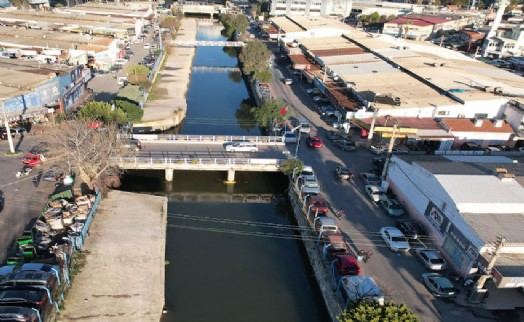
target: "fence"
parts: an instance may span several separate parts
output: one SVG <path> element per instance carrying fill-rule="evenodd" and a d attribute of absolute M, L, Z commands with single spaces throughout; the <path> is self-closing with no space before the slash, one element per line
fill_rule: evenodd
<path fill-rule="evenodd" d="M 101 193 L 97 191 L 95 198 L 95 200 L 89 212 L 83 228 L 79 234 L 74 240 L 75 240 L 75 247 L 80 250 L 83 248 L 85 239 L 88 234 L 90 226 L 92 222 L 99 204 L 101 199 Z"/>
<path fill-rule="evenodd" d="M 149 143 L 167 143 L 190 144 L 223 144 L 227 142 L 251 142 L 259 144 L 274 145 L 285 145 L 283 136 L 239 136 L 217 135 L 185 135 L 163 134 L 129 134 L 131 135 L 121 134 L 119 138 L 132 138 Z"/>
<path fill-rule="evenodd" d="M 285 159 L 248 159 L 208 158 L 183 158 L 171 157 L 167 158 L 163 157 L 126 157 L 117 159 L 119 166 L 124 169 L 185 169 L 208 170 L 229 170 L 262 171 L 279 171 L 281 162 Z"/>

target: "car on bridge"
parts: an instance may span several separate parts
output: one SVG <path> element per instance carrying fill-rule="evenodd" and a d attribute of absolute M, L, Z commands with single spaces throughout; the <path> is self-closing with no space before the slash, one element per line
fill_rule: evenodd
<path fill-rule="evenodd" d="M 226 152 L 258 152 L 258 148 L 255 143 L 251 142 L 235 142 L 227 144 L 226 143 L 225 148 Z"/>

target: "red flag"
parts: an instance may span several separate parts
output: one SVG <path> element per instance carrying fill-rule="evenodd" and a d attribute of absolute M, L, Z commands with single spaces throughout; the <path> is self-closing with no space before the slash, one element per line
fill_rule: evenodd
<path fill-rule="evenodd" d="M 288 106 L 286 106 L 280 110 L 280 114 L 283 116 L 285 116 L 286 112 L 287 114 Z"/>

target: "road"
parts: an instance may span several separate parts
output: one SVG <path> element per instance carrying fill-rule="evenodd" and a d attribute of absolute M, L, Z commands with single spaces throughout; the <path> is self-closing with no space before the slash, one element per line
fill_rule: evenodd
<path fill-rule="evenodd" d="M 6 152 L 10 150 L 7 140 L 2 140 L 0 143 L 0 162 L 1 166 L 0 187 L 0 195 L 4 202 L 4 206 L 0 206 L 0 264 L 4 262 L 7 257 L 13 255 L 16 249 L 16 240 L 24 230 L 30 228 L 38 217 L 45 204 L 48 196 L 55 188 L 53 183 L 42 181 L 36 188 L 32 180 L 40 168 L 45 168 L 45 164 L 41 167 L 37 167 L 29 176 L 25 176 L 20 178 L 16 178 L 16 173 L 21 170 L 22 165 L 21 160 L 23 153 L 16 156 L 5 156 Z M 14 143 L 20 151 L 26 152 L 40 141 L 37 136 L 27 135 L 24 139 L 14 138 Z"/>
<path fill-rule="evenodd" d="M 381 227 L 394 225 L 394 220 L 386 216 L 382 210 L 363 193 L 363 184 L 357 180 L 353 183 L 347 182 L 339 182 L 334 179 L 333 170 L 336 165 L 343 164 L 352 168 L 355 173 L 365 172 L 371 168 L 373 155 L 368 150 L 361 148 L 353 152 L 341 151 L 325 138 L 325 146 L 317 150 L 311 150 L 301 146 L 297 157 L 313 167 L 322 187 L 323 195 L 335 208 L 345 211 L 346 216 L 338 223 L 356 249 L 373 250 L 373 255 L 369 262 L 363 265 L 363 274 L 375 278 L 389 297 L 396 302 L 404 302 L 424 321 L 494 321 L 494 316 L 482 309 L 472 310 L 464 305 L 464 294 L 459 295 L 456 300 L 440 300 L 431 295 L 420 281 L 421 274 L 425 272 L 422 265 L 414 256 L 412 251 L 406 254 L 397 254 L 388 249 L 378 233 Z M 324 138 L 326 133 L 332 129 L 314 110 L 314 102 L 305 89 L 313 85 L 302 85 L 297 77 L 288 69 L 276 62 L 272 66 L 275 78 L 270 85 L 272 95 L 276 98 L 284 100 L 292 107 L 295 117 L 308 120 L 312 126 L 312 135 L 315 133 Z M 286 85 L 281 81 L 282 78 L 294 78 L 294 85 Z M 275 43 L 268 43 L 268 47 L 274 51 L 274 56 L 279 57 Z"/>

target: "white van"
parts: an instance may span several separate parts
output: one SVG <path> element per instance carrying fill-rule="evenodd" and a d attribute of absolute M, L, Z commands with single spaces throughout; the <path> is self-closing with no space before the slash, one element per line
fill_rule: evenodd
<path fill-rule="evenodd" d="M 251 142 L 233 142 L 235 143 L 230 143 L 225 146 L 226 153 L 227 152 L 257 152 L 258 148 L 255 143 Z"/>
<path fill-rule="evenodd" d="M 311 128 L 309 123 L 305 120 L 301 120 L 299 124 L 299 130 L 301 133 L 305 133 L 309 134 L 311 132 Z"/>

